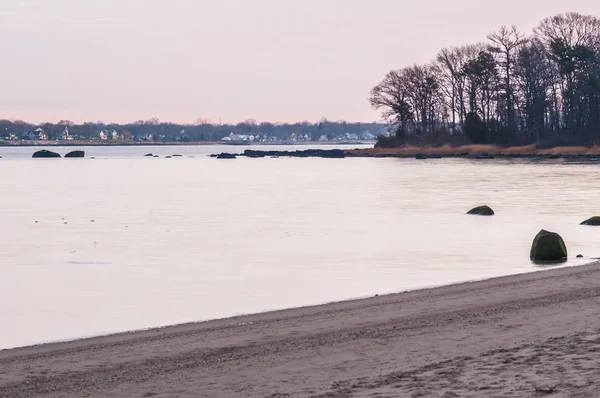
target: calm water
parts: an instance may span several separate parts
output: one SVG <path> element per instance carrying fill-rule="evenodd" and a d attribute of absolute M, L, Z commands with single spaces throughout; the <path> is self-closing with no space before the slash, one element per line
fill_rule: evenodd
<path fill-rule="evenodd" d="M 33 148 L 0 148 L 2 179 L 0 187 L 0 309 L 3 319 L 0 338 L 2 348 L 318 303 L 538 270 L 527 258 L 532 238 L 542 228 L 558 231 L 565 239 L 572 258 L 580 253 L 590 257 L 600 256 L 600 229 L 578 226 L 583 219 L 600 213 L 600 164 L 533 163 L 504 161 L 363 159 L 257 159 L 215 160 L 203 155 L 223 150 L 242 151 L 243 147 L 116 148 L 86 148 L 87 154 L 98 159 L 30 159 Z M 464 212 L 483 202 L 492 206 L 498 215 L 491 218 L 465 217 Z M 141 157 L 147 151 L 163 155 L 179 153 L 186 157 L 169 159 Z M 571 258 L 568 266 L 590 262 Z"/>

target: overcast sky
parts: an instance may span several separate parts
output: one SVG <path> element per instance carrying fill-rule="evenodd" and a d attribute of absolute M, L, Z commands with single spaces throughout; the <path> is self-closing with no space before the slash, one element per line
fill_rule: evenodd
<path fill-rule="evenodd" d="M 487 33 L 503 24 L 515 24 L 527 32 L 545 16 L 568 11 L 600 15 L 600 0 L 418 0 L 414 1 L 392 0 L 0 0 L 0 118 L 17 118 L 37 122 L 67 119 L 79 122 L 96 120 L 123 122 L 156 117 L 164 121 L 192 122 L 199 118 L 232 122 L 252 118 L 262 121 L 313 121 L 326 117 L 332 120 L 376 121 L 379 117 L 369 106 L 367 99 L 369 91 L 389 69 L 431 60 L 441 47 L 483 41 Z"/>

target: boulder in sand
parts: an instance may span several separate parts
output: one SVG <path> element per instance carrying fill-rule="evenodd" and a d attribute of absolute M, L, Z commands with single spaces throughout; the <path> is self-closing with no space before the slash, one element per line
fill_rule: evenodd
<path fill-rule="evenodd" d="M 487 216 L 491 216 L 495 215 L 494 211 L 488 206 L 484 205 L 485 206 L 479 206 L 471 210 L 466 214 L 470 215 Z"/>
<path fill-rule="evenodd" d="M 530 256 L 531 261 L 538 263 L 554 263 L 565 262 L 567 259 L 567 249 L 563 239 L 559 234 L 543 230 L 535 237 L 531 247 Z"/>
<path fill-rule="evenodd" d="M 45 150 L 41 150 L 34 153 L 32 157 L 35 158 L 60 158 L 61 156 L 60 154 L 47 150 L 43 149 Z"/>
<path fill-rule="evenodd" d="M 65 158 L 84 158 L 85 156 L 85 152 L 80 150 L 76 150 L 68 153 L 65 156 Z"/>
<path fill-rule="evenodd" d="M 595 216 L 581 223 L 580 225 L 595 226 L 600 226 L 600 217 L 596 216 Z"/>

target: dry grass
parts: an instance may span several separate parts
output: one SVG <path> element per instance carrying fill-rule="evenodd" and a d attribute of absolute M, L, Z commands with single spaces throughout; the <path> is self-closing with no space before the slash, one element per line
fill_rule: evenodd
<path fill-rule="evenodd" d="M 553 155 L 566 156 L 589 155 L 600 155 L 600 146 L 586 147 L 567 146 L 544 149 L 537 149 L 535 145 L 508 147 L 503 147 L 492 145 L 473 145 L 455 146 L 446 145 L 438 147 L 426 147 L 408 146 L 397 148 L 380 148 L 358 149 L 346 152 L 350 155 L 374 156 L 378 155 L 399 156 L 415 156 L 419 154 L 445 156 L 455 156 L 467 154 L 475 156 L 485 154 L 493 155 L 524 156 L 534 156 Z"/>

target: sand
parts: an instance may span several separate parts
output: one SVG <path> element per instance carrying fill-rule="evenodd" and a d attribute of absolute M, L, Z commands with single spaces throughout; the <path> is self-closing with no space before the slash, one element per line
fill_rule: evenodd
<path fill-rule="evenodd" d="M 413 397 L 599 397 L 600 390 L 600 264 L 574 268 L 566 268 L 401 294 L 166 328 L 50 345 L 0 351 L 0 397 Z"/>

